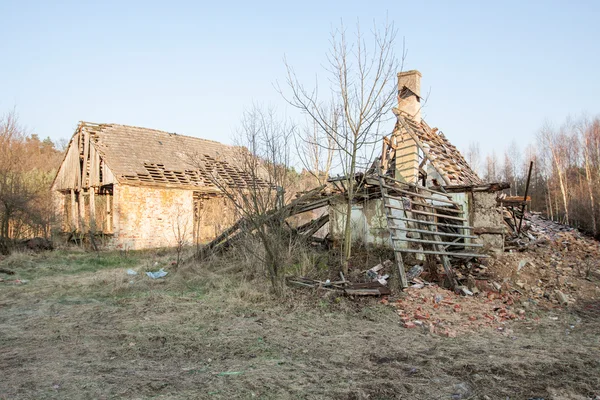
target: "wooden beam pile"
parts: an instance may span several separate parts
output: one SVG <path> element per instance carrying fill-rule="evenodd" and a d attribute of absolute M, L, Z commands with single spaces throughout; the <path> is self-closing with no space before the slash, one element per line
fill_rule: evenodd
<path fill-rule="evenodd" d="M 212 241 L 204 246 L 199 255 L 201 257 L 211 254 L 222 252 L 247 234 L 253 232 L 260 226 L 278 221 L 284 222 L 289 217 L 320 208 L 328 205 L 333 196 L 324 194 L 323 190 L 326 186 L 320 186 L 303 194 L 293 201 L 279 209 L 274 209 L 260 216 L 257 216 L 251 219 L 246 217 L 239 220 L 232 226 L 222 233 Z M 329 215 L 327 214 L 295 228 L 290 228 L 290 233 L 310 241 L 315 233 L 329 221 Z"/>

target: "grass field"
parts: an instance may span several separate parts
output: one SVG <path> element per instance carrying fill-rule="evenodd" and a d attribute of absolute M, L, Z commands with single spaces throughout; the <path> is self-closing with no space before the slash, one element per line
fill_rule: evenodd
<path fill-rule="evenodd" d="M 263 280 L 244 269 L 243 260 L 232 259 L 200 265 L 187 265 L 159 280 L 149 279 L 143 272 L 169 266 L 174 255 L 164 252 L 124 253 L 89 253 L 71 250 L 36 254 L 15 254 L 1 261 L 0 266 L 14 270 L 16 275 L 0 275 L 5 281 L 0 283 L 0 399 L 359 399 L 585 399 L 600 395 L 600 314 L 598 304 L 588 304 L 584 309 L 540 311 L 537 319 L 514 322 L 511 336 L 492 331 L 482 331 L 453 338 L 435 336 L 418 329 L 404 329 L 393 309 L 378 303 L 376 299 L 352 300 L 304 290 L 288 290 L 285 299 L 273 299 Z M 15 279 L 26 279 L 26 284 L 10 283 Z M 139 275 L 127 275 L 127 269 L 135 269 Z"/>

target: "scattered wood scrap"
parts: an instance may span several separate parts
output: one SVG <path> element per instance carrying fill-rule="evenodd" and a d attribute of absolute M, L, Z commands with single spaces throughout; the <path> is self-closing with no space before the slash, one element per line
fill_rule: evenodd
<path fill-rule="evenodd" d="M 4 268 L 0 268 L 0 273 L 2 273 L 10 275 L 14 275 L 15 273 L 14 271 Z"/>
<path fill-rule="evenodd" d="M 341 294 L 352 296 L 379 296 L 390 295 L 391 293 L 390 289 L 378 281 L 361 283 L 351 283 L 345 280 L 335 281 L 322 281 L 301 277 L 299 278 L 288 278 L 287 284 L 293 286 L 308 288 L 330 290 L 337 291 Z"/>
<path fill-rule="evenodd" d="M 348 286 L 344 291 L 346 295 L 355 296 L 377 296 L 390 295 L 391 293 L 390 289 L 379 282 L 375 281 L 376 282 L 359 283 L 353 284 Z"/>
<path fill-rule="evenodd" d="M 317 209 L 328 205 L 333 195 L 322 185 L 303 194 L 288 204 L 280 208 L 271 210 L 262 215 L 251 218 L 242 218 L 212 241 L 203 247 L 200 256 L 222 252 L 247 234 L 255 231 L 261 226 L 279 221 L 283 221 L 292 216 Z M 290 227 L 290 234 L 300 237 L 307 240 L 312 240 L 314 234 L 326 224 L 329 220 L 329 215 L 327 214 L 295 228 Z"/>

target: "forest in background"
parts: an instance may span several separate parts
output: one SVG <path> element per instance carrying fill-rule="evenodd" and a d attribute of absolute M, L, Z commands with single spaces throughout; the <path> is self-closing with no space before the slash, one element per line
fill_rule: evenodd
<path fill-rule="evenodd" d="M 484 181 L 491 182 L 507 182 L 511 185 L 507 195 L 524 195 L 530 161 L 534 161 L 528 194 L 531 198 L 531 210 L 541 212 L 553 220 L 570 225 L 595 236 L 599 237 L 600 181 L 600 117 L 583 117 L 567 119 L 557 127 L 548 122 L 541 127 L 533 142 L 522 148 L 515 142 L 511 143 L 500 157 L 496 152 L 486 155 L 481 154 L 478 142 L 472 143 L 464 153 L 466 159 Z M 35 133 L 30 133 L 19 121 L 17 113 L 13 110 L 0 115 L 0 252 L 7 252 L 10 244 L 19 239 L 39 236 L 47 238 L 51 237 L 54 218 L 51 199 L 50 186 L 63 157 L 65 144 L 54 143 L 50 138 L 42 139 Z"/>
<path fill-rule="evenodd" d="M 49 138 L 41 139 L 37 134 L 29 132 L 19 121 L 17 114 L 14 110 L 0 116 L 0 254 L 7 253 L 13 241 L 23 238 L 36 237 L 50 238 L 53 215 L 50 187 L 63 156 L 63 149 Z"/>
<path fill-rule="evenodd" d="M 533 142 L 522 148 L 515 141 L 509 145 L 503 155 L 499 156 L 494 152 L 483 157 L 476 142 L 472 143 L 464 153 L 465 157 L 469 163 L 478 173 L 481 178 L 488 182 L 502 181 L 510 183 L 511 188 L 506 191 L 511 195 L 524 196 L 530 162 L 534 161 L 528 194 L 531 198 L 531 210 L 541 212 L 552 220 L 573 226 L 598 238 L 599 227 L 598 214 L 600 207 L 600 117 L 582 116 L 578 118 L 569 117 L 560 125 L 556 126 L 548 122 L 541 127 Z"/>

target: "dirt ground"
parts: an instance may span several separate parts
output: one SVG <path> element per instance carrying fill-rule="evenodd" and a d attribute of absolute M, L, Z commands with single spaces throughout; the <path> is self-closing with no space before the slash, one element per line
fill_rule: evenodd
<path fill-rule="evenodd" d="M 92 254 L 74 251 L 59 251 L 41 254 L 16 254 L 0 262 L 0 266 L 14 270 L 16 275 L 0 274 L 0 353 L 0 399 L 329 399 L 592 399 L 600 397 L 600 302 L 577 303 L 564 307 L 528 311 L 524 318 L 510 320 L 507 330 L 483 329 L 453 337 L 430 333 L 425 327 L 405 328 L 396 308 L 374 299 L 350 299 L 304 289 L 289 289 L 285 300 L 272 299 L 265 288 L 233 266 L 185 266 L 176 271 L 169 265 L 173 255 L 161 253 L 124 254 L 114 253 Z M 143 273 L 164 266 L 169 273 L 165 278 L 152 280 Z M 127 275 L 128 268 L 139 274 Z"/>

